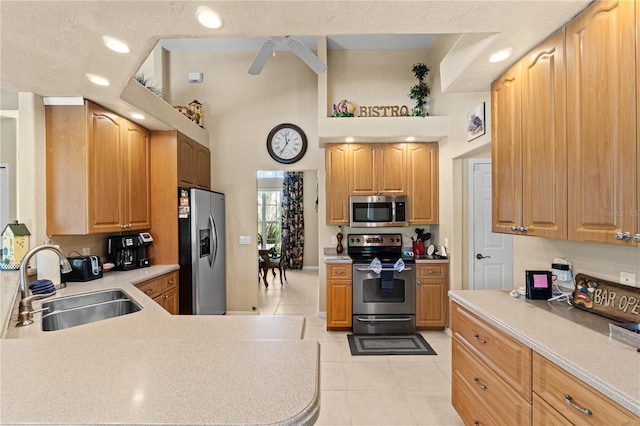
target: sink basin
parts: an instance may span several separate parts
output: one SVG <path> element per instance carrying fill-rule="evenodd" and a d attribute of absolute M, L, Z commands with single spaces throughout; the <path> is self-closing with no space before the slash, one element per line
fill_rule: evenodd
<path fill-rule="evenodd" d="M 119 316 L 130 314 L 141 310 L 140 306 L 133 301 L 127 294 L 120 290 L 108 290 L 71 296 L 56 299 L 43 303 L 42 307 L 47 309 L 42 317 L 42 331 L 55 331 Z"/>

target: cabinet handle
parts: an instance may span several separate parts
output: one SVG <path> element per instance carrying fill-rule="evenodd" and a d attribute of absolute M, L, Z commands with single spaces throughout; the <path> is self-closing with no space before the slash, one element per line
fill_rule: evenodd
<path fill-rule="evenodd" d="M 572 398 L 569 394 L 565 394 L 564 397 L 566 403 L 571 407 L 585 415 L 592 415 L 592 411 L 586 408 L 579 407 L 579 406 L 575 404 L 572 400 Z"/>
<path fill-rule="evenodd" d="M 416 282 L 418 286 L 421 286 L 422 284 L 420 280 L 417 280 Z"/>
<path fill-rule="evenodd" d="M 476 426 L 479 426 L 480 424 L 481 423 L 477 420 L 475 420 L 473 424 Z"/>
<path fill-rule="evenodd" d="M 154 291 L 151 289 L 149 289 L 145 291 L 146 294 L 150 294 Z"/>
<path fill-rule="evenodd" d="M 165 298 L 163 299 L 168 299 L 169 296 L 167 295 L 162 296 Z"/>
<path fill-rule="evenodd" d="M 341 270 L 338 270 L 334 272 L 336 275 L 344 275 L 345 271 Z"/>
<path fill-rule="evenodd" d="M 174 282 L 174 280 L 172 279 L 168 281 L 169 284 L 173 284 Z"/>
<path fill-rule="evenodd" d="M 631 237 L 631 236 L 630 232 L 618 232 L 614 234 L 614 238 L 617 240 L 624 240 L 626 241 L 630 239 Z M 634 236 L 634 240 L 635 242 L 635 238 Z"/>
<path fill-rule="evenodd" d="M 436 271 L 434 270 L 428 270 L 427 274 L 428 273 L 430 275 L 432 275 L 436 273 Z"/>
<path fill-rule="evenodd" d="M 486 385 L 481 384 L 478 377 L 474 377 L 474 383 L 480 388 L 484 390 L 487 388 Z"/>
<path fill-rule="evenodd" d="M 480 338 L 478 334 L 474 334 L 474 336 L 473 336 L 475 340 L 479 342 L 481 344 L 486 344 L 487 342 L 487 341 L 481 338 Z"/>

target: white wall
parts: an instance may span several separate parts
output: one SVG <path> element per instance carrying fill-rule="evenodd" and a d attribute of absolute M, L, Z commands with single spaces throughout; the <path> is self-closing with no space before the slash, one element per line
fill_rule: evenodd
<path fill-rule="evenodd" d="M 257 304 L 257 266 L 256 245 L 238 245 L 239 235 L 249 235 L 254 243 L 257 237 L 256 170 L 318 170 L 324 168 L 323 161 L 324 151 L 319 148 L 317 134 L 317 91 L 316 74 L 290 52 L 278 52 L 275 58 L 269 58 L 261 74 L 256 76 L 249 75 L 247 71 L 256 52 L 227 52 L 181 53 L 172 52 L 170 71 L 171 98 L 175 104 L 187 104 L 195 99 L 202 103 L 204 126 L 209 133 L 212 164 L 212 189 L 226 193 L 227 209 L 227 306 L 229 311 L 251 311 Z M 299 125 L 307 135 L 309 147 L 303 159 L 296 164 L 284 166 L 271 159 L 266 150 L 266 138 L 270 130 L 278 124 L 288 122 Z M 204 72 L 204 83 L 192 84 L 187 82 L 188 72 Z"/>

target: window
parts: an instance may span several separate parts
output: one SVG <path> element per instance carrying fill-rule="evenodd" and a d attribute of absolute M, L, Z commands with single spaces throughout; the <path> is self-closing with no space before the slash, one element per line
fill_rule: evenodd
<path fill-rule="evenodd" d="M 281 240 L 281 196 L 282 192 L 279 190 L 258 190 L 257 194 L 258 210 L 258 242 L 262 241 L 262 248 L 269 248 L 274 247 L 279 251 Z"/>

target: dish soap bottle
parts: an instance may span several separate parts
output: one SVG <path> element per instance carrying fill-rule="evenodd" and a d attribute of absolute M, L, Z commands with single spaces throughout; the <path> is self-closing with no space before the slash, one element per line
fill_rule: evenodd
<path fill-rule="evenodd" d="M 336 250 L 337 254 L 341 254 L 345 251 L 344 250 L 342 243 L 343 235 L 341 231 L 341 226 L 337 227 L 339 228 L 338 232 L 336 236 L 337 242 Z"/>

